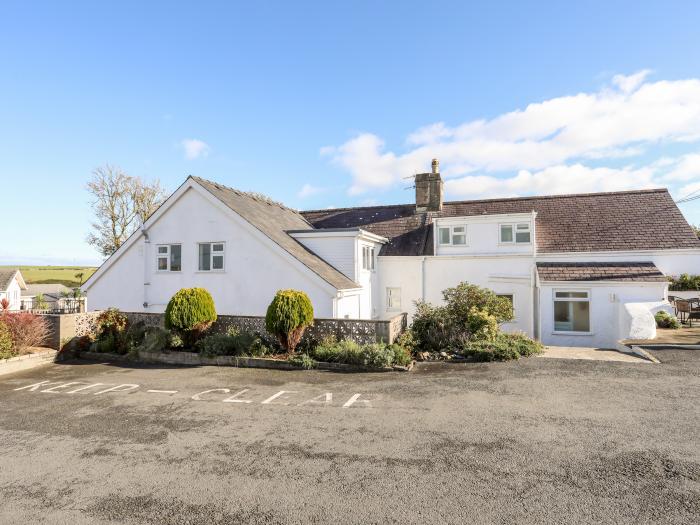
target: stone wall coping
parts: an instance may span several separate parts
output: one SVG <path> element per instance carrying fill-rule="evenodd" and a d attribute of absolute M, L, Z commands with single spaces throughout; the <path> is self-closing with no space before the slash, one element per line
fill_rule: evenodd
<path fill-rule="evenodd" d="M 275 359 L 240 356 L 217 356 L 207 357 L 191 352 L 171 351 L 173 352 L 140 352 L 139 356 L 123 355 L 107 353 L 87 352 L 76 353 L 76 357 L 92 361 L 157 363 L 173 365 L 190 366 L 229 366 L 243 368 L 264 368 L 282 370 L 293 370 L 302 371 L 305 370 L 288 362 Z M 404 367 L 400 366 L 379 368 L 374 368 L 357 365 L 338 363 L 317 362 L 316 370 L 352 372 L 376 372 L 409 371 L 413 368 L 413 364 Z"/>

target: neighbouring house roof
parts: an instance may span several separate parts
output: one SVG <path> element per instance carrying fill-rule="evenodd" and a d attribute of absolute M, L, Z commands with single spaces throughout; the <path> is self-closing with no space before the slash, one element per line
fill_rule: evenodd
<path fill-rule="evenodd" d="M 16 268 L 10 269 L 0 269 L 0 291 L 6 291 L 9 287 L 14 279 L 17 278 L 19 279 L 20 289 L 24 290 L 26 287 L 26 285 L 21 274 L 20 270 Z"/>
<path fill-rule="evenodd" d="M 230 188 L 208 180 L 192 176 L 191 178 L 227 206 L 319 276 L 338 290 L 359 288 L 359 285 L 291 236 L 287 231 L 313 230 L 313 226 L 298 212 L 260 196 Z"/>
<path fill-rule="evenodd" d="M 304 211 L 300 213 L 316 228 L 336 228 L 359 227 L 390 239 L 379 255 L 434 255 L 431 223 L 437 218 L 447 217 L 536 212 L 536 240 L 538 253 L 613 251 L 700 248 L 700 242 L 665 188 L 634 191 L 445 202 L 441 212 L 416 213 L 414 204 Z"/>
<path fill-rule="evenodd" d="M 536 266 L 539 277 L 542 281 L 623 281 L 638 282 L 664 282 L 668 280 L 661 271 L 651 262 L 619 262 L 615 263 L 603 262 L 578 262 L 574 263 L 556 262 L 537 262 Z"/>
<path fill-rule="evenodd" d="M 62 284 L 59 283 L 55 284 L 28 284 L 26 290 L 22 290 L 21 297 L 29 297 L 41 294 L 47 298 L 51 297 L 56 298 L 62 297 L 64 293 L 72 293 L 72 289 Z"/>

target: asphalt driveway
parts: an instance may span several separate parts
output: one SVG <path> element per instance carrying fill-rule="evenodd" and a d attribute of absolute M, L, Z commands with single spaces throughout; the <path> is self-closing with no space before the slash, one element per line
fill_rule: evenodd
<path fill-rule="evenodd" d="M 59 364 L 0 378 L 0 523 L 145 523 L 152 524 L 247 523 L 602 523 L 696 523 L 700 512 L 700 351 L 659 350 L 660 365 L 559 359 L 536 359 L 494 364 L 428 364 L 409 374 L 349 374 L 222 368 L 128 368 L 98 364 Z"/>

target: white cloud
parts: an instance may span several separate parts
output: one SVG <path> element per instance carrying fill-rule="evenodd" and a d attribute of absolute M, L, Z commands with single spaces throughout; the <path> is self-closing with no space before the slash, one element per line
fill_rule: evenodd
<path fill-rule="evenodd" d="M 181 142 L 181 147 L 183 148 L 185 157 L 188 160 L 193 160 L 202 157 L 207 157 L 209 154 L 211 149 L 208 144 L 198 139 L 183 139 Z"/>
<path fill-rule="evenodd" d="M 353 195 L 397 185 L 403 178 L 428 169 L 432 157 L 440 158 L 443 175 L 448 179 L 478 173 L 482 180 L 498 179 L 493 174 L 518 171 L 518 175 L 506 180 L 518 180 L 524 170 L 541 178 L 566 171 L 588 169 L 595 173 L 603 173 L 583 166 L 581 162 L 594 159 L 598 165 L 609 159 L 631 158 L 641 155 L 660 143 L 686 143 L 700 140 L 700 79 L 649 82 L 647 78 L 649 71 L 645 70 L 628 76 L 616 75 L 611 84 L 595 92 L 564 96 L 529 105 L 523 109 L 506 113 L 489 120 L 474 120 L 451 128 L 444 123 L 433 123 L 407 135 L 405 152 L 387 151 L 383 139 L 371 133 L 363 133 L 336 147 L 325 147 L 322 152 L 351 174 L 353 180 L 348 192 Z M 639 171 L 624 169 L 613 172 L 623 175 Z M 569 178 L 574 188 L 583 185 Z M 645 183 L 644 179 L 633 185 L 637 187 Z M 590 187 L 598 191 L 602 186 Z"/>
<path fill-rule="evenodd" d="M 321 193 L 326 190 L 320 187 L 314 186 L 310 184 L 305 183 L 297 194 L 298 198 L 304 198 L 309 197 Z"/>
<path fill-rule="evenodd" d="M 695 153 L 682 156 L 677 159 L 661 159 L 671 165 L 671 170 L 664 177 L 665 180 L 670 181 L 687 181 L 695 179 L 700 180 L 700 154 L 693 154 Z"/>
<path fill-rule="evenodd" d="M 650 168 L 633 169 L 629 168 L 618 169 L 602 167 L 593 169 L 580 164 L 552 166 L 536 172 L 522 170 L 512 177 L 502 178 L 485 175 L 474 175 L 446 181 L 446 192 L 453 198 L 493 198 L 529 195 L 577 193 L 586 193 L 604 191 L 618 191 L 656 187 L 660 186 L 654 180 L 654 170 Z"/>

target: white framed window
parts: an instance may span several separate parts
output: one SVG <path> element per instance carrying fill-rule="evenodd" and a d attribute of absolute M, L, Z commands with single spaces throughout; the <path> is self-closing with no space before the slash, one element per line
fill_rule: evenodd
<path fill-rule="evenodd" d="M 363 270 L 367 270 L 371 271 L 375 270 L 375 248 L 371 246 L 362 246 L 362 266 Z"/>
<path fill-rule="evenodd" d="M 513 320 L 515 320 L 514 298 L 514 293 L 496 293 L 497 296 L 503 298 L 507 299 L 510 303 L 513 314 Z"/>
<path fill-rule="evenodd" d="M 467 229 L 466 225 L 457 225 L 453 226 L 443 226 L 438 228 L 438 243 L 441 245 L 446 245 L 463 246 L 467 244 Z"/>
<path fill-rule="evenodd" d="M 172 271 L 173 272 L 178 272 L 182 271 L 181 244 L 169 244 L 167 245 L 157 245 L 157 271 L 162 272 Z"/>
<path fill-rule="evenodd" d="M 222 242 L 213 242 L 209 243 L 198 243 L 198 271 L 224 271 L 225 255 L 225 244 Z"/>
<path fill-rule="evenodd" d="M 396 287 L 386 287 L 386 303 L 388 311 L 401 310 L 401 289 Z"/>
<path fill-rule="evenodd" d="M 499 242 L 503 244 L 529 244 L 531 241 L 531 228 L 530 223 L 517 223 L 513 224 L 499 224 Z"/>
<path fill-rule="evenodd" d="M 590 295 L 589 291 L 583 290 L 554 290 L 554 332 L 590 333 L 591 329 L 590 324 Z"/>

